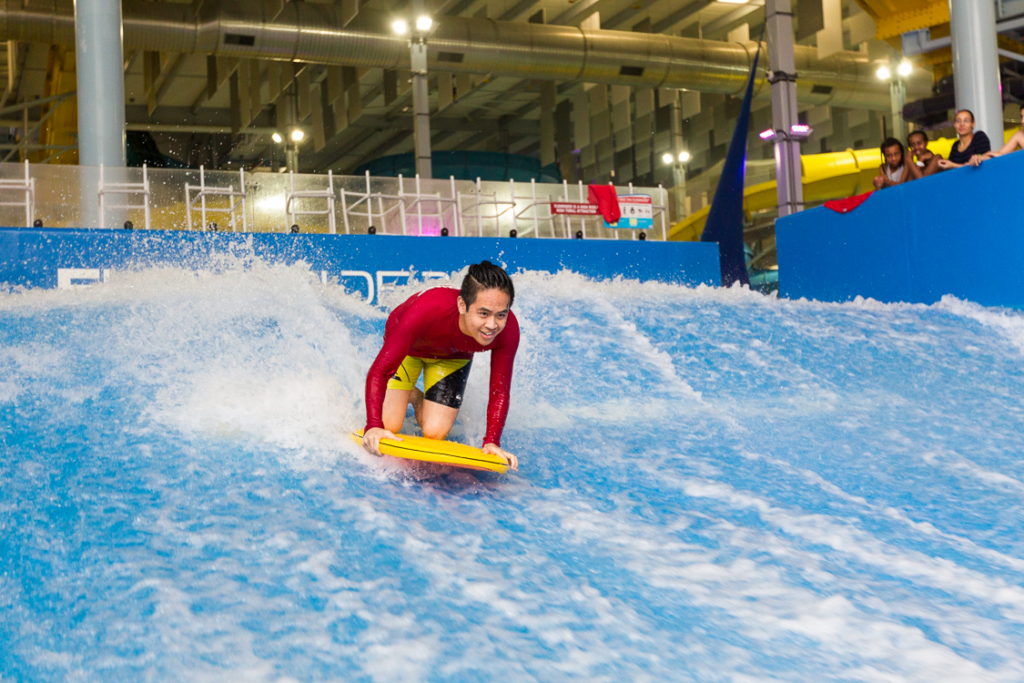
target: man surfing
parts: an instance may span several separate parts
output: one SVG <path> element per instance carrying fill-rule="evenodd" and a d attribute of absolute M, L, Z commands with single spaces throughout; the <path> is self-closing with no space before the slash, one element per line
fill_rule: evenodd
<path fill-rule="evenodd" d="M 367 420 L 362 443 L 369 452 L 380 455 L 379 445 L 382 438 L 402 441 L 396 434 L 401 428 L 410 401 L 424 436 L 433 439 L 445 439 L 454 424 L 461 406 L 474 353 L 491 350 L 490 394 L 487 412 L 487 427 L 482 451 L 503 457 L 512 469 L 517 469 L 517 457 L 500 448 L 500 439 L 508 412 L 512 370 L 520 336 L 519 324 L 510 309 L 515 296 L 512 280 L 503 269 L 487 261 L 471 265 L 459 291 L 449 288 L 435 288 L 413 295 L 390 314 L 386 323 L 383 346 L 367 374 L 365 393 Z M 421 371 L 424 376 L 424 389 L 421 394 L 415 387 Z"/>

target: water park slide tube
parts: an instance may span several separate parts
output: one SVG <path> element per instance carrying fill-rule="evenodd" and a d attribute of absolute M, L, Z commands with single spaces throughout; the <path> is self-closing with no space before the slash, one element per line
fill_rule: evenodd
<path fill-rule="evenodd" d="M 804 201 L 808 203 L 823 202 L 832 199 L 856 195 L 873 189 L 872 182 L 882 162 L 880 149 L 875 148 L 864 150 L 848 150 L 840 152 L 806 155 L 801 156 Z M 744 188 L 744 210 L 748 214 L 773 208 L 777 205 L 776 181 L 770 181 Z M 710 207 L 706 206 L 670 228 L 669 239 L 675 241 L 699 241 Z M 943 138 L 929 143 L 928 147 L 933 152 L 947 158 L 955 140 Z M 1010 129 L 1003 134 L 1007 141 L 1017 129 Z"/>

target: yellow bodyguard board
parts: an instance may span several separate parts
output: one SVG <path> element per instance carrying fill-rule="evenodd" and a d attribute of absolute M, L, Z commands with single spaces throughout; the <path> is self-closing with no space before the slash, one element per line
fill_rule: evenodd
<path fill-rule="evenodd" d="M 422 461 L 465 468 L 495 472 L 503 474 L 508 471 L 508 465 L 502 456 L 489 454 L 477 448 L 458 443 L 415 436 L 400 434 L 401 442 L 383 438 L 380 443 L 380 449 L 383 454 L 400 458 Z M 363 429 L 349 435 L 358 444 L 362 443 Z"/>

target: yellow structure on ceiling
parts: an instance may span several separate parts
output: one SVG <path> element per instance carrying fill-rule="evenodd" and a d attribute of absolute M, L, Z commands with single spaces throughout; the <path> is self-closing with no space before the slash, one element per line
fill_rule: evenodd
<path fill-rule="evenodd" d="M 950 19 L 948 0 L 856 0 L 857 4 L 871 16 L 876 26 L 876 38 L 880 40 L 897 39 L 905 32 L 922 29 L 949 23 Z"/>
<path fill-rule="evenodd" d="M 72 148 L 63 152 L 45 149 L 32 153 L 29 158 L 33 163 L 78 164 L 79 158 L 78 150 L 74 148 L 77 144 L 77 102 L 75 96 L 70 96 L 65 99 L 43 105 L 42 113 L 45 118 L 39 128 L 39 141 L 42 146 L 47 147 L 67 146 Z M 75 92 L 77 82 L 75 52 L 64 46 L 51 46 L 48 55 L 46 76 L 43 96 L 47 98 L 57 95 Z"/>

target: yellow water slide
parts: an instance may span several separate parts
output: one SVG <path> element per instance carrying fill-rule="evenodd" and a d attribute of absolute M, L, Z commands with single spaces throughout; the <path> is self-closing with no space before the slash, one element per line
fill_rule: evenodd
<path fill-rule="evenodd" d="M 882 161 L 880 149 L 876 148 L 867 150 L 848 150 L 841 152 L 801 156 L 803 193 L 805 203 L 816 203 L 851 196 L 874 189 L 872 179 L 879 174 Z M 744 188 L 744 211 L 748 218 L 753 213 L 777 207 L 777 186 L 774 180 Z M 694 213 L 670 228 L 669 239 L 676 241 L 698 241 L 703 231 L 710 205 Z M 933 152 L 947 158 L 955 140 L 943 138 L 930 142 L 928 147 Z M 1016 129 L 1004 132 L 1005 141 L 1010 138 Z"/>

